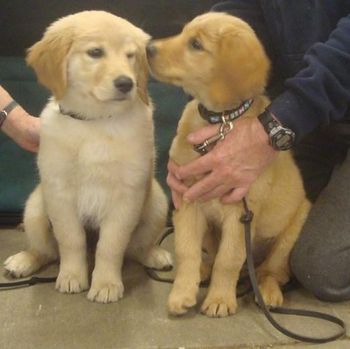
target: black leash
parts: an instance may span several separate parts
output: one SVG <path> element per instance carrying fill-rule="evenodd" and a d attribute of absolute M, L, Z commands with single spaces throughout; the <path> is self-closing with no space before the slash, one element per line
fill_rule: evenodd
<path fill-rule="evenodd" d="M 38 284 L 55 282 L 57 277 L 42 277 L 32 276 L 32 277 L 28 279 L 11 282 L 0 283 L 0 288 L 7 289 L 19 288 L 23 287 L 27 287 Z"/>
<path fill-rule="evenodd" d="M 245 197 L 243 201 L 244 212 L 239 220 L 244 225 L 246 250 L 248 271 L 251 287 L 237 293 L 237 298 L 253 291 L 257 300 L 257 304 L 271 324 L 279 331 L 285 335 L 299 341 L 317 344 L 330 342 L 342 337 L 346 334 L 346 327 L 344 322 L 340 319 L 334 316 L 328 314 L 310 310 L 286 308 L 280 307 L 268 308 L 264 302 L 259 289 L 256 277 L 251 242 L 251 223 L 253 219 L 253 212 L 249 210 Z M 301 335 L 293 332 L 280 325 L 272 316 L 271 313 L 300 316 L 319 319 L 330 322 L 339 326 L 340 328 L 339 332 L 329 337 L 310 337 Z M 150 278 L 160 282 L 173 283 L 174 280 L 170 278 L 163 278 L 158 275 L 156 271 L 148 268 L 145 269 Z M 159 242 L 159 246 L 173 231 L 169 229 Z M 208 286 L 208 281 L 200 283 L 200 287 L 204 287 Z"/>
<path fill-rule="evenodd" d="M 251 224 L 253 217 L 253 213 L 249 209 L 245 198 L 243 198 L 243 202 L 244 212 L 240 220 L 243 225 L 244 223 L 245 233 L 245 239 L 247 259 L 249 277 L 258 305 L 271 324 L 279 331 L 285 335 L 300 341 L 319 344 L 333 341 L 345 335 L 346 331 L 345 323 L 340 319 L 331 315 L 319 312 L 300 309 L 293 309 L 280 307 L 268 308 L 264 302 L 259 289 L 256 277 L 252 251 L 251 246 Z M 280 325 L 272 316 L 271 313 L 274 313 L 286 315 L 294 315 L 315 318 L 330 322 L 336 324 L 341 328 L 339 332 L 334 335 L 327 337 L 311 337 L 300 335 L 289 330 Z"/>

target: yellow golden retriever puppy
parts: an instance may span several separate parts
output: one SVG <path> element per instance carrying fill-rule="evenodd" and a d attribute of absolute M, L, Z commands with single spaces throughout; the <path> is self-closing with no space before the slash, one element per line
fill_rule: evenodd
<path fill-rule="evenodd" d="M 171 146 L 170 157 L 178 164 L 183 165 L 200 156 L 185 139 L 188 134 L 208 124 L 200 115 L 198 107 L 200 103 L 209 110 L 219 112 L 236 108 L 245 101 L 253 99 L 252 105 L 243 113 L 242 118 L 253 118 L 262 113 L 269 102 L 264 93 L 269 67 L 269 61 L 253 30 L 244 21 L 224 13 L 208 13 L 198 17 L 188 24 L 179 35 L 170 38 L 154 41 L 148 48 L 149 63 L 154 76 L 163 81 L 183 87 L 195 99 L 187 104 L 178 126 L 177 134 Z M 205 234 L 216 233 L 220 238 L 213 266 L 209 290 L 201 310 L 209 316 L 220 317 L 235 313 L 236 307 L 236 285 L 243 264 L 246 258 L 243 226 L 239 221 L 243 211 L 241 203 L 224 205 L 216 199 L 208 202 L 184 202 L 179 209 L 174 212 L 175 242 L 177 265 L 176 277 L 168 302 L 169 311 L 174 314 L 184 314 L 190 306 L 195 305 L 200 280 L 201 248 Z M 262 240 L 273 239 L 272 247 L 258 270 L 258 282 L 265 302 L 270 305 L 279 305 L 284 301 L 280 287 L 289 280 L 290 274 L 288 263 L 290 252 L 299 234 L 310 207 L 305 195 L 301 177 L 290 152 L 279 152 L 276 159 L 257 180 L 252 187 L 247 198 L 249 207 L 255 213 L 252 228 L 255 246 Z M 190 185 L 199 178 L 193 178 L 186 184 Z"/>
<path fill-rule="evenodd" d="M 106 303 L 117 301 L 123 294 L 121 271 L 125 254 L 152 268 L 162 268 L 172 264 L 170 253 L 154 245 L 165 226 L 168 200 L 154 177 L 154 142 L 152 114 L 152 106 L 147 93 L 147 65 L 145 47 L 149 37 L 140 29 L 123 19 L 102 11 L 86 11 L 62 18 L 49 27 L 41 40 L 29 49 L 27 61 L 35 70 L 41 83 L 53 92 L 53 96 L 41 114 L 42 122 L 38 160 L 41 182 L 27 201 L 24 217 L 25 230 L 29 241 L 29 248 L 5 260 L 5 269 L 16 277 L 28 276 L 46 264 L 60 258 L 60 267 L 56 287 L 62 293 L 77 293 L 89 288 L 85 225 L 100 229 L 90 290 L 87 296 L 89 300 Z"/>

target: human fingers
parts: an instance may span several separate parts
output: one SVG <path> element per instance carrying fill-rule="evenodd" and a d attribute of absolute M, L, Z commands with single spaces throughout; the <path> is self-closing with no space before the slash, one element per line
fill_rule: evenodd
<path fill-rule="evenodd" d="M 194 160 L 185 165 L 179 167 L 177 171 L 177 176 L 182 179 L 182 180 L 192 176 L 198 176 L 203 175 L 211 171 L 213 166 L 213 156 L 211 152 L 207 154 Z"/>
<path fill-rule="evenodd" d="M 171 191 L 172 199 L 175 209 L 179 209 L 182 203 L 182 195 L 177 192 L 178 191 L 172 190 Z"/>
<path fill-rule="evenodd" d="M 193 201 L 197 200 L 204 195 L 209 193 L 216 188 L 221 185 L 222 185 L 222 182 L 220 178 L 212 173 L 211 173 L 198 181 L 187 190 L 184 195 L 184 200 L 187 201 Z"/>
<path fill-rule="evenodd" d="M 220 200 L 223 204 L 229 204 L 238 202 L 244 198 L 248 193 L 249 189 L 248 187 L 239 187 L 241 188 L 236 188 L 232 190 L 228 193 L 222 196 Z"/>
<path fill-rule="evenodd" d="M 24 149 L 28 151 L 33 153 L 37 153 L 39 149 L 39 145 L 38 144 L 28 143 L 25 142 L 21 143 L 19 141 L 19 145 Z"/>
<path fill-rule="evenodd" d="M 166 181 L 168 185 L 171 189 L 172 190 L 180 193 L 183 194 L 187 191 L 188 187 L 181 181 L 176 178 L 172 172 L 168 172 L 168 173 Z"/>
<path fill-rule="evenodd" d="M 171 159 L 169 159 L 167 166 L 168 173 L 172 173 L 174 176 L 178 178 L 177 172 L 179 168 L 179 164 L 178 166 L 177 163 Z"/>
<path fill-rule="evenodd" d="M 171 190 L 172 199 L 175 209 L 179 209 L 181 205 L 182 201 L 182 196 L 183 194 L 188 188 L 183 182 L 176 177 L 176 172 L 179 167 L 174 161 L 170 159 L 167 166 L 168 171 L 167 180 L 166 178 L 167 183 Z"/>
<path fill-rule="evenodd" d="M 199 201 L 203 202 L 208 201 L 212 199 L 219 198 L 223 196 L 229 192 L 231 188 L 229 186 L 221 184 L 222 185 L 219 185 L 215 188 L 209 191 L 198 198 Z"/>

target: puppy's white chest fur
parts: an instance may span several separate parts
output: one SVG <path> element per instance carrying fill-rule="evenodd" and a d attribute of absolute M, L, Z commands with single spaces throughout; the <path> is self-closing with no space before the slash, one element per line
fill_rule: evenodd
<path fill-rule="evenodd" d="M 127 114 L 113 114 L 109 117 L 93 120 L 77 120 L 60 113 L 57 106 L 54 102 L 50 102 L 42 114 L 42 125 L 41 144 L 38 161 L 42 181 L 44 189 L 48 191 L 54 190 L 56 195 L 58 190 L 63 195 L 70 195 L 75 203 L 78 214 L 82 218 L 89 217 L 100 221 L 112 201 L 117 202 L 130 192 L 143 192 L 151 175 L 153 167 L 153 129 L 150 108 L 143 106 L 135 107 L 131 114 L 129 109 Z"/>

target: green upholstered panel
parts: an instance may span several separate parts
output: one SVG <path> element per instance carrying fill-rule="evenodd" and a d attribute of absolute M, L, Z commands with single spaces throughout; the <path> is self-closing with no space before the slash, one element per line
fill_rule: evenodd
<path fill-rule="evenodd" d="M 0 132 L 0 212 L 13 213 L 21 211 L 28 195 L 31 192 L 38 180 L 37 171 L 35 161 L 35 155 L 25 151 L 19 147 L 9 138 Z M 33 115 L 37 115 L 47 100 L 48 95 L 47 91 L 38 85 L 33 72 L 26 67 L 23 59 L 15 57 L 0 57 L 0 84 L 8 90 L 17 101 Z"/>
<path fill-rule="evenodd" d="M 150 93 L 152 97 L 155 108 L 154 116 L 155 124 L 155 134 L 157 154 L 157 160 L 156 175 L 169 197 L 170 194 L 166 181 L 168 155 L 171 142 L 175 135 L 178 121 L 182 113 L 184 107 L 188 100 L 188 98 L 181 89 L 176 87 L 157 82 L 151 81 L 149 85 Z"/>

